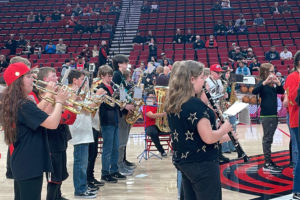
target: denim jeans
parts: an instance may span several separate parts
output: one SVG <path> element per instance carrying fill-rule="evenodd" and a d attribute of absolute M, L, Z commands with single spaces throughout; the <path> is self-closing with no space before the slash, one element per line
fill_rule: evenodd
<path fill-rule="evenodd" d="M 300 193 L 300 155 L 298 152 L 296 165 L 294 169 L 295 176 L 294 174 L 293 194 L 294 193 Z M 298 127 L 296 128 L 292 128 L 291 127 L 292 131 L 296 137 L 297 144 L 298 150 L 299 153 L 300 141 L 300 137 L 298 131 L 299 128 Z"/>
<path fill-rule="evenodd" d="M 83 193 L 86 192 L 87 188 L 87 174 L 88 158 L 88 154 L 89 144 L 77 144 L 79 145 L 74 145 L 74 155 L 73 174 L 73 180 L 75 191 L 75 195 L 78 195 Z"/>
<path fill-rule="evenodd" d="M 232 152 L 236 149 L 235 148 L 233 144 L 232 141 L 229 141 L 222 143 L 222 152 Z M 230 116 L 229 119 L 230 124 L 232 124 L 233 130 L 236 131 L 236 120 L 237 122 L 236 116 Z"/>
<path fill-rule="evenodd" d="M 263 143 L 263 150 L 266 164 L 272 161 L 271 158 L 271 146 L 273 142 L 273 137 L 275 132 L 277 128 L 278 122 L 278 118 L 276 117 L 263 117 L 261 119 L 263 130 L 263 140 L 262 145 Z"/>
<path fill-rule="evenodd" d="M 290 128 L 289 123 L 289 114 L 287 114 L 287 124 L 289 128 L 292 144 L 292 159 L 293 165 L 295 168 L 297 161 L 298 156 L 298 152 L 297 141 L 296 134 L 299 134 L 296 132 L 295 134 L 294 131 L 293 132 L 292 128 Z"/>
<path fill-rule="evenodd" d="M 119 141 L 118 130 L 118 126 L 102 126 L 101 128 L 103 140 L 102 155 L 102 176 L 108 175 L 118 171 L 118 159 Z"/>
<path fill-rule="evenodd" d="M 183 200 L 184 200 L 183 188 L 182 183 L 182 175 L 181 171 L 177 170 L 177 185 L 178 195 L 178 199 Z"/>
<path fill-rule="evenodd" d="M 198 162 L 179 164 L 175 164 L 176 168 L 181 171 L 182 175 L 182 181 L 184 193 L 184 200 L 206 199 L 213 200 L 221 200 L 222 198 L 220 175 L 219 163 L 216 161 L 205 161 L 203 162 Z"/>
<path fill-rule="evenodd" d="M 126 122 L 126 115 L 124 115 L 120 118 L 119 119 L 118 129 L 119 131 L 119 153 L 118 164 L 119 166 L 124 162 L 125 150 L 128 140 L 131 127 L 131 125 Z"/>

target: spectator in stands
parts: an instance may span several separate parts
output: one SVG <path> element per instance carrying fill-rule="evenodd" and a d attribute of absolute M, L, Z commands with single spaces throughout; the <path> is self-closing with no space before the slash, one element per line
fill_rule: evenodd
<path fill-rule="evenodd" d="M 164 74 L 164 67 L 162 66 L 158 66 L 156 69 L 156 86 L 168 86 L 169 81 L 169 77 L 168 76 Z"/>
<path fill-rule="evenodd" d="M 35 20 L 35 14 L 34 16 L 33 11 L 31 11 L 29 15 L 27 17 L 27 22 L 34 22 Z"/>
<path fill-rule="evenodd" d="M 34 53 L 36 56 L 37 54 L 39 58 L 40 58 L 43 51 L 43 47 L 41 43 L 39 42 L 41 41 L 36 41 L 34 47 Z"/>
<path fill-rule="evenodd" d="M 158 13 L 159 11 L 159 6 L 156 1 L 153 1 L 151 7 L 151 12 L 154 13 Z"/>
<path fill-rule="evenodd" d="M 161 64 L 158 62 L 156 57 L 155 56 L 151 56 L 150 60 L 148 61 L 152 63 L 153 63 L 154 66 L 157 67 Z"/>
<path fill-rule="evenodd" d="M 69 20 L 67 20 L 66 24 L 66 28 L 70 28 L 68 27 L 72 28 L 76 26 L 77 22 L 77 21 L 74 16 L 71 16 Z"/>
<path fill-rule="evenodd" d="M 45 53 L 48 54 L 52 54 L 56 53 L 56 46 L 54 45 L 52 40 L 51 39 L 47 45 L 46 45 L 45 49 Z"/>
<path fill-rule="evenodd" d="M 90 34 L 94 33 L 95 29 L 94 31 L 95 26 L 90 22 L 86 28 L 85 27 L 85 32 Z"/>
<path fill-rule="evenodd" d="M 8 64 L 4 55 L 0 55 L 0 72 L 3 72 L 5 68 L 6 69 L 8 66 Z"/>
<path fill-rule="evenodd" d="M 109 13 L 109 6 L 105 1 L 101 10 L 101 13 Z"/>
<path fill-rule="evenodd" d="M 232 21 L 230 20 L 228 23 L 227 30 L 226 34 L 227 32 L 227 36 L 228 35 L 234 34 L 235 32 L 235 28 Z"/>
<path fill-rule="evenodd" d="M 171 71 L 172 67 L 172 64 L 171 66 L 168 60 L 169 59 L 164 59 L 163 61 L 163 65 L 161 66 L 166 67 L 168 67 Z"/>
<path fill-rule="evenodd" d="M 238 34 L 247 34 L 248 32 L 247 25 L 243 24 L 242 23 L 241 21 L 240 24 L 241 22 L 240 26 L 236 27 L 235 28 L 235 32 Z"/>
<path fill-rule="evenodd" d="M 240 50 L 240 47 L 236 47 L 234 53 L 232 53 L 232 57 L 229 58 L 229 62 L 230 60 L 233 64 L 235 61 L 241 60 L 244 60 L 245 58 Z"/>
<path fill-rule="evenodd" d="M 249 68 L 251 72 L 251 75 L 253 71 L 259 71 L 261 64 L 255 56 L 252 60 L 252 61 L 249 66 Z"/>
<path fill-rule="evenodd" d="M 291 14 L 292 11 L 290 5 L 289 6 L 287 0 L 285 0 L 283 4 L 280 8 L 280 12 L 283 14 L 287 13 Z"/>
<path fill-rule="evenodd" d="M 143 6 L 141 8 L 142 13 L 150 13 L 151 8 L 148 4 L 147 1 L 144 1 Z"/>
<path fill-rule="evenodd" d="M 157 45 L 155 43 L 154 39 L 152 38 L 149 43 L 149 55 L 148 60 L 152 60 L 151 59 L 152 56 L 156 58 L 157 58 Z"/>
<path fill-rule="evenodd" d="M 231 9 L 230 0 L 222 0 L 221 3 L 221 8 L 224 9 Z"/>
<path fill-rule="evenodd" d="M 61 13 L 61 18 L 58 24 L 57 23 L 58 27 L 66 28 L 65 27 L 68 21 L 63 13 L 62 15 Z"/>
<path fill-rule="evenodd" d="M 84 46 L 80 54 L 83 58 L 84 57 L 86 61 L 89 61 L 90 57 L 92 57 L 92 53 L 90 49 L 89 48 L 88 44 L 84 44 Z"/>
<path fill-rule="evenodd" d="M 275 15 L 276 14 L 280 14 L 280 9 L 278 5 L 278 2 L 274 2 L 274 7 L 273 5 L 270 9 L 271 14 Z"/>
<path fill-rule="evenodd" d="M 76 6 L 76 7 L 73 8 L 72 15 L 77 16 L 81 16 L 83 12 L 83 10 L 80 5 L 79 2 Z"/>
<path fill-rule="evenodd" d="M 94 45 L 92 51 L 92 57 L 99 57 L 99 53 L 98 46 L 96 45 Z"/>
<path fill-rule="evenodd" d="M 56 54 L 65 54 L 66 52 L 67 48 L 66 44 L 63 43 L 63 39 L 61 38 L 60 37 L 59 42 L 56 46 Z"/>
<path fill-rule="evenodd" d="M 69 69 L 71 66 L 70 59 L 65 59 L 63 66 L 62 64 L 61 77 L 63 77 L 67 69 Z M 68 85 L 68 80 L 67 79 L 64 81 L 67 81 L 61 84 L 65 85 Z M 74 67 L 73 69 L 75 69 Z"/>
<path fill-rule="evenodd" d="M 288 52 L 288 48 L 286 47 L 285 46 L 283 50 L 280 54 L 280 59 L 283 61 L 288 60 L 292 60 L 293 58 L 292 54 L 289 50 Z"/>
<path fill-rule="evenodd" d="M 252 62 L 253 58 L 257 57 L 256 56 L 253 51 L 252 48 L 248 48 L 247 51 L 247 55 L 246 53 L 245 59 L 249 61 L 251 60 Z"/>
<path fill-rule="evenodd" d="M 10 54 L 9 52 L 10 55 L 15 55 L 16 53 L 17 46 L 18 44 L 16 40 L 14 38 L 14 34 L 10 34 L 10 37 L 5 46 L 5 48 L 10 50 Z"/>
<path fill-rule="evenodd" d="M 102 33 L 103 29 L 102 22 L 101 21 L 97 21 L 96 26 L 94 28 L 94 32 L 97 33 Z"/>
<path fill-rule="evenodd" d="M 232 43 L 231 47 L 228 53 L 228 58 L 229 58 L 233 59 L 235 52 L 236 47 L 237 47 L 236 43 Z"/>
<path fill-rule="evenodd" d="M 182 34 L 180 29 L 178 28 L 176 31 L 176 32 L 173 38 L 173 43 L 181 44 L 185 42 L 185 36 Z"/>
<path fill-rule="evenodd" d="M 60 14 L 59 10 L 55 9 L 51 16 L 52 21 L 57 22 L 61 20 L 61 12 Z"/>
<path fill-rule="evenodd" d="M 195 35 L 193 35 L 191 30 L 192 29 L 188 28 L 187 33 L 185 36 L 185 42 L 188 43 L 193 43 L 195 40 Z"/>
<path fill-rule="evenodd" d="M 166 58 L 171 66 L 173 63 L 173 59 L 172 61 L 169 57 L 168 59 L 163 51 L 161 54 L 161 59 L 157 62 L 159 62 L 162 67 L 163 65 L 164 61 Z"/>
<path fill-rule="evenodd" d="M 196 39 L 193 45 L 194 50 L 197 51 L 197 50 L 205 48 L 205 44 L 203 40 L 201 40 L 200 35 L 196 35 Z"/>
<path fill-rule="evenodd" d="M 243 14 L 241 14 L 243 13 L 239 14 L 239 18 L 236 20 L 235 25 L 234 25 L 237 30 L 240 26 L 245 25 L 246 25 L 246 19 L 245 19 Z"/>
<path fill-rule="evenodd" d="M 101 9 L 98 3 L 96 3 L 94 8 L 93 11 L 94 14 L 99 15 L 101 13 Z"/>
<path fill-rule="evenodd" d="M 150 31 L 149 29 L 148 34 L 146 37 L 146 41 L 148 44 L 151 40 L 152 38 L 155 42 L 156 40 L 156 39 L 151 30 Z"/>
<path fill-rule="evenodd" d="M 145 65 L 144 61 L 141 61 L 139 67 L 138 67 L 135 69 L 134 69 L 132 77 L 132 82 L 135 84 L 137 84 L 140 78 L 140 76 L 143 76 L 144 75 Z"/>
<path fill-rule="evenodd" d="M 281 85 L 284 85 L 285 83 L 285 79 L 280 72 L 276 72 L 276 74 L 275 74 L 279 81 L 280 81 Z"/>
<path fill-rule="evenodd" d="M 71 4 L 67 4 L 65 8 L 64 7 L 64 12 L 65 16 L 71 16 L 72 14 L 72 9 Z"/>
<path fill-rule="evenodd" d="M 119 5 L 118 7 L 115 1 L 113 1 L 112 6 L 110 8 L 110 13 L 115 14 L 119 14 L 120 12 L 120 10 Z"/>
<path fill-rule="evenodd" d="M 105 40 L 102 40 L 101 45 L 99 51 L 99 66 L 101 66 L 107 63 L 108 51 L 109 53 L 107 46 L 107 44 Z"/>
<path fill-rule="evenodd" d="M 217 48 L 218 46 L 217 42 L 214 37 L 213 35 L 210 35 L 208 40 L 206 41 L 205 46 L 207 48 Z"/>
<path fill-rule="evenodd" d="M 270 49 L 270 51 L 266 52 L 265 57 L 266 60 L 269 61 L 276 60 L 280 60 L 280 58 L 279 54 L 276 50 L 276 47 L 274 46 L 273 45 Z"/>
<path fill-rule="evenodd" d="M 253 22 L 253 26 L 265 26 L 265 21 L 263 17 L 262 18 L 258 12 L 256 15 L 256 17 Z"/>
<path fill-rule="evenodd" d="M 103 26 L 103 32 L 106 33 L 110 33 L 110 36 L 112 36 L 113 32 L 113 28 L 111 24 L 108 23 L 108 20 L 106 20 L 106 22 Z"/>
<path fill-rule="evenodd" d="M 76 67 L 75 67 L 76 69 L 81 71 L 85 69 L 88 69 L 89 67 L 88 63 L 86 61 L 85 63 L 85 58 L 80 55 L 78 55 L 77 58 Z"/>
<path fill-rule="evenodd" d="M 42 23 L 45 19 L 45 17 L 40 13 L 42 12 L 38 12 L 36 16 L 35 17 L 35 22 L 37 22 Z"/>
<path fill-rule="evenodd" d="M 248 51 L 246 47 L 241 47 L 240 50 L 241 48 L 241 52 L 244 58 L 246 58 L 246 57 L 248 53 Z"/>
<path fill-rule="evenodd" d="M 142 45 L 144 42 L 145 44 L 145 37 L 141 36 L 139 31 L 137 31 L 135 38 L 133 40 L 133 45 L 139 45 L 137 44 Z"/>
<path fill-rule="evenodd" d="M 52 18 L 51 17 L 48 13 L 45 18 L 45 22 L 47 23 L 51 23 Z"/>
<path fill-rule="evenodd" d="M 245 63 L 242 62 L 244 61 L 238 61 L 238 65 L 235 73 L 238 74 L 240 74 L 246 76 L 252 75 L 251 74 L 250 70 Z"/>
<path fill-rule="evenodd" d="M 89 16 L 93 14 L 93 10 L 87 2 L 86 7 L 83 8 L 83 16 Z"/>
<path fill-rule="evenodd" d="M 165 66 L 164 69 L 164 74 L 169 77 L 170 77 L 170 74 L 172 66 L 170 67 Z"/>
<path fill-rule="evenodd" d="M 85 27 L 82 25 L 80 20 L 78 20 L 74 28 L 74 33 L 79 33 L 80 34 L 84 32 L 85 31 Z"/>
<path fill-rule="evenodd" d="M 220 1 L 217 0 L 212 6 L 211 10 L 221 10 L 222 6 L 221 8 L 221 4 Z"/>
<path fill-rule="evenodd" d="M 214 25 L 214 36 L 221 35 L 225 35 L 227 32 L 227 27 L 223 24 L 221 20 L 219 20 L 218 19 L 217 24 Z"/>
<path fill-rule="evenodd" d="M 26 46 L 27 42 L 24 38 L 24 35 L 22 34 L 20 34 L 17 46 L 19 47 L 17 48 L 24 48 Z"/>
<path fill-rule="evenodd" d="M 27 39 L 26 44 L 23 49 L 22 54 L 29 55 L 33 54 L 34 52 L 34 47 L 30 44 L 30 40 L 28 40 Z"/>
<path fill-rule="evenodd" d="M 70 61 L 70 66 L 72 69 L 76 69 L 76 62 L 74 58 L 71 58 Z"/>

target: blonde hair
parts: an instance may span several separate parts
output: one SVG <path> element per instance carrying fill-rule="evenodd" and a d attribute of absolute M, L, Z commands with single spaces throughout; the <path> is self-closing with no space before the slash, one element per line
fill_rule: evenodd
<path fill-rule="evenodd" d="M 165 105 L 165 109 L 168 114 L 173 113 L 179 113 L 181 110 L 182 103 L 183 104 L 189 100 L 193 93 L 194 92 L 193 85 L 190 81 L 192 77 L 197 77 L 203 73 L 204 65 L 202 63 L 190 60 L 186 61 L 182 61 L 178 63 L 174 63 L 169 82 L 169 90 L 166 98 Z"/>

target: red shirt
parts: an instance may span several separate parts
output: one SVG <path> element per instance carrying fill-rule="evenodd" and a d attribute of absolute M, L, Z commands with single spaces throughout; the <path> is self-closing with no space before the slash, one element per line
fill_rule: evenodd
<path fill-rule="evenodd" d="M 153 113 L 157 113 L 157 107 L 155 106 L 143 106 L 143 115 L 145 119 L 145 123 L 146 127 L 150 127 L 149 126 L 155 125 L 156 119 L 154 118 L 155 119 L 146 116 L 146 112 L 147 113 L 151 111 Z"/>
<path fill-rule="evenodd" d="M 298 116 L 299 111 L 299 107 L 295 101 L 297 95 L 297 91 L 299 86 L 300 80 L 300 75 L 298 71 L 295 71 L 288 76 L 285 82 L 285 83 L 284 87 L 287 93 L 288 97 L 288 109 L 290 117 L 289 118 L 290 127 L 292 128 L 296 128 L 299 127 L 299 114 Z"/>

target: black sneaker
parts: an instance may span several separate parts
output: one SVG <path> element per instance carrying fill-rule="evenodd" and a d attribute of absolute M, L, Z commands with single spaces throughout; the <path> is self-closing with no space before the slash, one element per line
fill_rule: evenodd
<path fill-rule="evenodd" d="M 99 187 L 95 185 L 92 183 L 88 183 L 88 189 L 92 191 L 93 190 L 99 190 Z"/>
<path fill-rule="evenodd" d="M 129 167 L 134 169 L 135 168 L 137 167 L 135 163 L 130 162 L 126 160 L 124 161 L 125 165 L 129 166 Z"/>
<path fill-rule="evenodd" d="M 126 180 L 126 176 L 123 175 L 118 172 L 114 172 L 116 173 L 111 174 L 112 177 L 117 179 L 120 180 Z"/>
<path fill-rule="evenodd" d="M 293 199 L 300 200 L 300 193 L 294 193 L 293 195 Z"/>
<path fill-rule="evenodd" d="M 92 189 L 88 188 L 87 191 L 88 192 L 92 194 L 97 194 L 98 192 L 98 190 L 96 189 Z"/>
<path fill-rule="evenodd" d="M 160 154 L 162 155 L 161 156 L 165 158 L 167 157 L 167 153 L 165 152 L 164 152 Z"/>
<path fill-rule="evenodd" d="M 102 181 L 98 181 L 97 179 L 94 179 L 89 182 L 90 183 L 94 184 L 93 185 L 101 187 L 105 185 L 106 184 Z"/>
<path fill-rule="evenodd" d="M 277 172 L 278 173 L 282 171 L 282 168 L 276 165 L 272 162 L 268 163 L 265 163 L 263 167 L 263 171 Z"/>
<path fill-rule="evenodd" d="M 57 197 L 56 200 L 70 200 L 62 196 L 61 197 Z"/>
<path fill-rule="evenodd" d="M 102 180 L 109 183 L 117 183 L 118 181 L 118 180 L 110 175 L 104 175 L 106 176 L 102 176 L 101 179 Z"/>
<path fill-rule="evenodd" d="M 75 195 L 75 198 L 84 199 L 93 199 L 97 197 L 97 195 L 89 192 L 87 190 L 86 192 L 81 194 Z"/>

